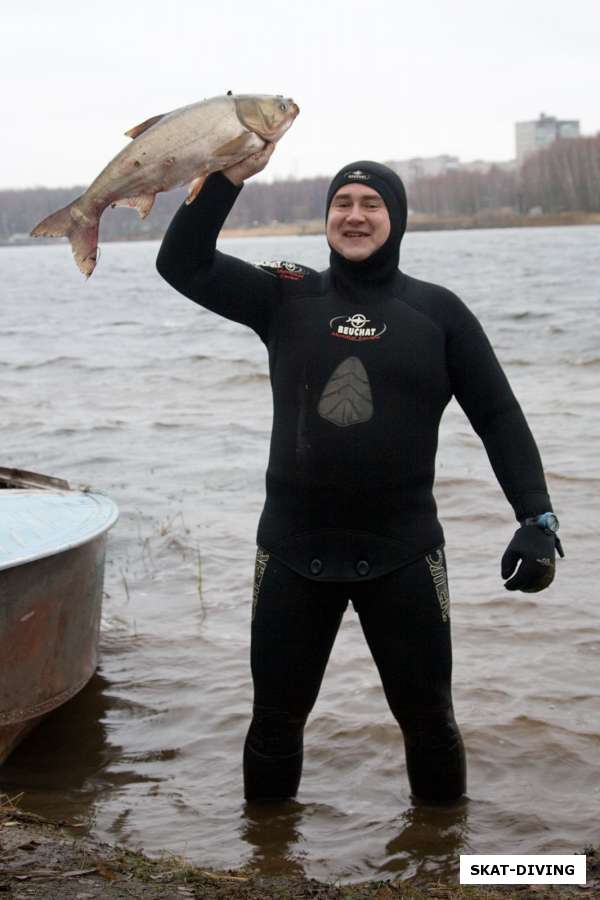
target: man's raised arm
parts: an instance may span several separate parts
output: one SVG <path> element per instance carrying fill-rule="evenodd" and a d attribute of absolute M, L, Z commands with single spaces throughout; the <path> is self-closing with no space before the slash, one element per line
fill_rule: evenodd
<path fill-rule="evenodd" d="M 266 341 L 274 305 L 279 298 L 280 290 L 278 281 L 267 273 L 250 264 L 216 250 L 217 238 L 246 178 L 264 168 L 274 148 L 274 144 L 267 144 L 264 150 L 226 170 L 209 176 L 196 199 L 190 204 L 182 204 L 169 226 L 160 248 L 156 263 L 158 272 L 170 285 L 193 301 L 225 317 L 249 326 Z"/>

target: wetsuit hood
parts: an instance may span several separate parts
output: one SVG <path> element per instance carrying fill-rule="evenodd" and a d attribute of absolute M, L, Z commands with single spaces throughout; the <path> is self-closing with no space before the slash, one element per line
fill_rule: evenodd
<path fill-rule="evenodd" d="M 354 293 L 357 287 L 379 286 L 392 281 L 396 274 L 399 262 L 400 244 L 406 228 L 407 216 L 407 202 L 405 188 L 400 178 L 393 170 L 377 162 L 362 160 L 347 164 L 334 176 L 328 188 L 326 206 L 326 218 L 328 215 L 331 202 L 338 189 L 347 183 L 360 183 L 372 188 L 382 197 L 390 218 L 390 233 L 384 244 L 364 260 L 356 261 L 348 260 L 331 247 L 330 262 L 331 274 L 335 285 L 348 293 Z"/>

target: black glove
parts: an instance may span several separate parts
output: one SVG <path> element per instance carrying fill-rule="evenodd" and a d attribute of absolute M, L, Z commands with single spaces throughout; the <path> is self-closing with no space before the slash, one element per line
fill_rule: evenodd
<path fill-rule="evenodd" d="M 535 525 L 522 525 L 515 533 L 501 560 L 501 574 L 503 579 L 511 579 L 504 584 L 507 590 L 520 590 L 524 592 L 538 592 L 548 587 L 554 579 L 555 571 L 555 551 L 558 546 L 561 557 L 564 555 L 557 536 L 542 529 Z M 520 560 L 517 572 L 513 573 Z"/>

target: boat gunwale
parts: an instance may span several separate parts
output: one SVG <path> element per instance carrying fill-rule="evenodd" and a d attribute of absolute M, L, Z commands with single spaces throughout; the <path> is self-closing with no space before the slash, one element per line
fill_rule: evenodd
<path fill-rule="evenodd" d="M 31 563 L 41 559 L 49 558 L 83 545 L 95 540 L 110 529 L 119 517 L 119 510 L 115 502 L 104 493 L 91 491 L 86 487 L 74 488 L 65 480 L 23 470 L 0 467 L 0 499 L 6 491 L 21 490 L 33 493 L 40 491 L 55 495 L 88 495 L 105 508 L 108 514 L 95 530 L 89 531 L 82 536 L 69 539 L 63 544 L 48 548 L 44 548 L 38 552 L 16 556 L 6 561 L 0 560 L 0 572 Z"/>

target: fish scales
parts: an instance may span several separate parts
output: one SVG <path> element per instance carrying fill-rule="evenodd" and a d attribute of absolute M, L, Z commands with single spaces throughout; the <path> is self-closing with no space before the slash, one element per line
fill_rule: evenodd
<path fill-rule="evenodd" d="M 132 141 L 111 160 L 82 195 L 66 207 L 50 215 L 31 231 L 32 236 L 69 236 L 76 264 L 88 278 L 96 266 L 99 219 L 107 206 L 127 206 L 137 209 L 142 219 L 150 213 L 156 194 L 192 182 L 186 202 L 193 202 L 207 174 L 224 169 L 262 149 L 267 143 L 279 140 L 293 122 L 299 111 L 293 100 L 271 95 L 229 95 L 207 99 L 147 120 L 129 131 Z"/>

